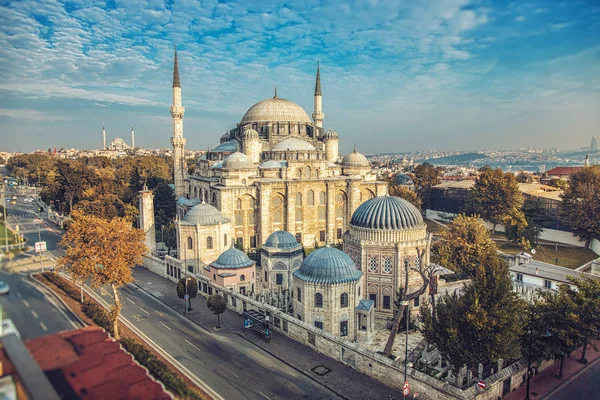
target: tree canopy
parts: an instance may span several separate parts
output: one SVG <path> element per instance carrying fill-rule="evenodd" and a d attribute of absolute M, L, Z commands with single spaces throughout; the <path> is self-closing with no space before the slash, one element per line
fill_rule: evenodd
<path fill-rule="evenodd" d="M 422 202 L 420 198 L 417 193 L 413 191 L 406 187 L 399 185 L 390 185 L 388 190 L 389 190 L 389 195 L 399 197 L 410 202 L 412 204 L 418 209 L 421 210 Z"/>
<path fill-rule="evenodd" d="M 600 240 L 600 166 L 589 166 L 571 175 L 569 186 L 562 195 L 561 216 L 562 221 L 573 229 L 574 233 L 581 239 L 586 241 L 586 247 L 588 247 L 592 239 L 596 239 Z"/>
<path fill-rule="evenodd" d="M 430 207 L 431 203 L 432 187 L 442 182 L 440 178 L 443 172 L 443 168 L 439 167 L 436 167 L 426 162 L 414 168 L 413 175 L 413 180 L 415 184 L 418 195 L 421 200 L 423 209 L 426 209 Z"/>
<path fill-rule="evenodd" d="M 161 182 L 153 189 L 154 201 L 155 225 L 157 230 L 159 230 L 161 226 L 165 227 L 174 220 L 176 212 L 176 199 L 174 190 L 165 182 Z"/>
<path fill-rule="evenodd" d="M 224 312 L 227 307 L 227 303 L 225 299 L 222 295 L 216 293 L 208 297 L 207 302 L 207 306 L 209 310 L 216 314 L 218 319 L 217 328 L 220 328 L 220 314 Z"/>

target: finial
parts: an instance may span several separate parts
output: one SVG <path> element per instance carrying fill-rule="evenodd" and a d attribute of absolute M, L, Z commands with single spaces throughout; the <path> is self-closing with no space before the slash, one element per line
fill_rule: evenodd
<path fill-rule="evenodd" d="M 318 60 L 316 77 L 315 92 L 315 96 L 320 96 L 322 95 L 321 91 L 320 74 L 320 61 Z"/>
<path fill-rule="evenodd" d="M 356 145 L 354 145 L 354 153 L 356 153 L 357 152 L 356 147 Z"/>
<path fill-rule="evenodd" d="M 102 126 L 102 130 L 105 130 L 105 126 L 103 122 Z"/>
<path fill-rule="evenodd" d="M 277 92 L 277 88 L 275 84 L 274 86 L 274 98 L 278 98 Z"/>

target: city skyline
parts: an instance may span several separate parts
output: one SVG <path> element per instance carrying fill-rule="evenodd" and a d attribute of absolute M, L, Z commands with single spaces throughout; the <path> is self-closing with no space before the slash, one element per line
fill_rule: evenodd
<path fill-rule="evenodd" d="M 59 147 L 101 148 L 101 123 L 105 123 L 109 141 L 118 135 L 127 139 L 131 125 L 136 126 L 137 146 L 149 148 L 168 147 L 172 121 L 169 112 L 173 46 L 177 45 L 180 63 L 182 94 L 185 108 L 184 133 L 190 149 L 214 148 L 223 132 L 234 127 L 248 108 L 271 95 L 275 84 L 280 96 L 300 104 L 310 115 L 317 59 L 321 61 L 324 127 L 335 129 L 343 140 L 342 153 L 350 151 L 354 143 L 362 152 L 408 151 L 434 149 L 463 150 L 532 147 L 582 148 L 600 129 L 600 121 L 595 110 L 600 108 L 598 69 L 600 42 L 597 36 L 599 7 L 592 2 L 566 4 L 537 2 L 508 6 L 487 2 L 421 2 L 404 5 L 391 2 L 314 2 L 286 7 L 263 3 L 200 5 L 193 2 L 167 6 L 160 1 L 134 5 L 87 1 L 73 3 L 21 1 L 1 6 L 0 125 L 4 137 L 14 136 L 1 150 L 22 151 Z"/>

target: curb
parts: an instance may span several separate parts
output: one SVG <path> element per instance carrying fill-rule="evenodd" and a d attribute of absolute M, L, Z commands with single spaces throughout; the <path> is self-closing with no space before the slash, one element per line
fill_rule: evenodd
<path fill-rule="evenodd" d="M 53 290 L 44 283 L 33 277 L 33 275 L 37 273 L 38 272 L 34 272 L 29 274 L 29 278 L 33 281 L 42 286 L 52 294 L 52 296 L 56 298 L 63 306 L 67 310 L 68 310 L 71 315 L 74 316 L 81 326 L 82 327 L 88 326 L 62 299 L 61 297 L 56 294 Z"/>
<path fill-rule="evenodd" d="M 600 362 L 600 356 L 593 361 L 589 363 L 583 368 L 576 373 L 567 380 L 563 382 L 560 386 L 556 387 L 551 391 L 542 397 L 540 398 L 543 399 L 548 399 L 566 385 L 568 384 L 585 372 L 590 368 L 596 364 Z"/>

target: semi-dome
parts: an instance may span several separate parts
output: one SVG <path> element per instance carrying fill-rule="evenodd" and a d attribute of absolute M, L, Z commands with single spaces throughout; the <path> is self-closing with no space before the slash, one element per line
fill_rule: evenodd
<path fill-rule="evenodd" d="M 359 167 L 370 167 L 371 165 L 367 158 L 363 154 L 356 151 L 356 148 L 354 148 L 354 151 L 346 155 L 342 160 L 342 166 Z"/>
<path fill-rule="evenodd" d="M 252 163 L 251 159 L 245 154 L 240 152 L 236 152 L 226 157 L 223 161 L 222 168 L 225 169 L 254 169 L 255 167 L 254 163 Z"/>
<path fill-rule="evenodd" d="M 206 203 L 200 203 L 200 204 L 193 206 L 186 214 L 183 218 L 183 221 L 194 225 L 207 226 L 217 225 L 221 223 L 227 223 L 231 221 L 222 215 L 220 211 L 211 205 Z"/>
<path fill-rule="evenodd" d="M 421 228 L 425 225 L 420 212 L 416 207 L 409 202 L 399 197 L 387 196 L 380 196 L 368 200 L 359 206 L 353 214 L 349 225 L 361 228 L 399 230 Z"/>
<path fill-rule="evenodd" d="M 316 250 L 309 254 L 303 262 L 300 268 L 293 273 L 294 277 L 306 282 L 321 284 L 334 284 L 358 281 L 363 274 L 356 266 L 349 255 L 333 247 L 327 246 Z"/>
<path fill-rule="evenodd" d="M 259 165 L 259 169 L 276 169 L 287 168 L 288 164 L 287 165 L 287 161 L 283 160 L 282 161 L 272 160 L 268 160 Z"/>
<path fill-rule="evenodd" d="M 225 134 L 221 136 L 220 141 L 220 143 L 222 143 L 226 142 L 230 140 L 230 137 L 228 132 L 225 132 Z"/>
<path fill-rule="evenodd" d="M 337 133 L 331 129 L 328 129 L 324 135 L 323 134 L 323 139 L 326 140 L 340 139 Z"/>
<path fill-rule="evenodd" d="M 275 121 L 280 122 L 289 122 L 312 123 L 309 117 L 302 107 L 292 101 L 278 97 L 274 97 L 259 102 L 253 105 L 244 115 L 239 125 L 243 125 L 254 122 L 271 122 Z"/>
<path fill-rule="evenodd" d="M 259 135 L 257 131 L 253 129 L 248 129 L 243 132 L 242 138 L 253 139 L 259 139 Z"/>
<path fill-rule="evenodd" d="M 295 151 L 313 151 L 317 149 L 314 146 L 302 139 L 295 137 L 291 137 L 280 142 L 274 145 L 271 150 L 274 151 L 288 151 L 286 150 Z"/>
<path fill-rule="evenodd" d="M 218 269 L 221 268 L 243 268 L 252 266 L 255 263 L 244 252 L 234 247 L 232 247 L 224 252 L 210 265 Z"/>
<path fill-rule="evenodd" d="M 281 230 L 272 233 L 267 239 L 264 245 L 266 247 L 281 249 L 292 249 L 300 246 L 294 235 L 287 231 Z"/>
<path fill-rule="evenodd" d="M 223 161 L 219 161 L 217 162 L 216 162 L 209 168 L 214 169 L 221 169 L 223 166 Z"/>
<path fill-rule="evenodd" d="M 216 147 L 213 151 L 214 152 L 236 152 L 240 150 L 240 146 L 239 142 L 235 139 L 234 139 L 222 143 Z"/>

